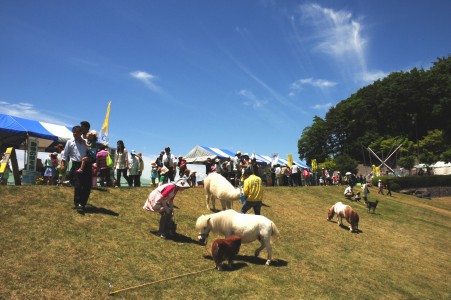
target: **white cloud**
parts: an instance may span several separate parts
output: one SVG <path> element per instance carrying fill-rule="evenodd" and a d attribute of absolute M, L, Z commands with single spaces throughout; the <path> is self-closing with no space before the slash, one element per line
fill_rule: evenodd
<path fill-rule="evenodd" d="M 134 72 L 130 72 L 130 74 L 133 78 L 137 79 L 145 84 L 147 88 L 148 88 L 152 91 L 157 93 L 161 93 L 162 92 L 160 87 L 155 84 L 155 82 L 158 78 L 158 77 L 146 72 L 142 71 L 132 71 Z"/>
<path fill-rule="evenodd" d="M 300 79 L 290 84 L 290 91 L 288 95 L 293 96 L 301 90 L 303 85 L 308 85 L 322 89 L 333 87 L 338 83 L 335 82 L 321 79 L 305 78 L 304 79 Z"/>

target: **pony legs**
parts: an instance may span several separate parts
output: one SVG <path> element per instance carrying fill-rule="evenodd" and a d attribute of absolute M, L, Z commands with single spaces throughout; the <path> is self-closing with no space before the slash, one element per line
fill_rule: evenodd
<path fill-rule="evenodd" d="M 272 258 L 272 247 L 269 240 L 264 240 L 266 239 L 259 238 L 259 240 L 261 244 L 261 246 L 255 250 L 255 257 L 258 257 L 261 251 L 266 247 L 267 251 L 267 260 L 265 265 L 269 266 Z"/>
<path fill-rule="evenodd" d="M 210 201 L 211 200 L 213 210 L 216 210 L 215 205 L 215 197 L 209 192 L 207 192 L 206 195 L 206 202 L 207 210 L 210 210 L 210 205 L 209 207 Z"/>

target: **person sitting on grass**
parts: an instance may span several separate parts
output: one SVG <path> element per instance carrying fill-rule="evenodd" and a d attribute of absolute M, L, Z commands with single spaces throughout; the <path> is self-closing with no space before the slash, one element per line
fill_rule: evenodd
<path fill-rule="evenodd" d="M 351 197 L 355 196 L 354 195 L 351 185 L 348 185 L 344 192 L 344 197 L 348 199 L 349 200 L 351 200 Z"/>
<path fill-rule="evenodd" d="M 91 130 L 87 135 L 87 140 L 85 140 L 85 144 L 87 148 L 87 153 L 85 154 L 87 155 L 82 158 L 82 162 L 80 167 L 77 171 L 77 172 L 82 173 L 86 163 L 87 162 L 89 162 L 94 163 L 96 159 L 97 149 L 97 138 L 98 140 L 97 134 L 95 130 Z"/>

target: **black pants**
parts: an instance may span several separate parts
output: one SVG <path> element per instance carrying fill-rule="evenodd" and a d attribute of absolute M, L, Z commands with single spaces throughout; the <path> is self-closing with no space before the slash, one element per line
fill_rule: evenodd
<path fill-rule="evenodd" d="M 130 178 L 127 174 L 127 169 L 117 169 L 116 172 L 117 186 L 120 187 L 121 185 L 121 174 L 123 175 L 125 180 L 126 180 L 128 185 L 130 186 Z"/>
<path fill-rule="evenodd" d="M 100 180 L 100 184 L 102 187 L 106 185 L 106 186 L 110 187 L 111 186 L 111 182 L 110 169 L 108 168 L 104 168 L 106 169 L 101 169 L 99 173 Z"/>
<path fill-rule="evenodd" d="M 86 161 L 83 172 L 76 172 L 76 170 L 80 168 L 81 162 L 72 161 L 72 165 L 70 171 L 71 182 L 74 187 L 74 206 L 80 205 L 85 206 L 87 203 L 90 195 L 92 184 L 92 165 L 90 162 Z"/>
<path fill-rule="evenodd" d="M 129 175 L 129 186 L 139 187 L 140 185 L 140 175 Z"/>
<path fill-rule="evenodd" d="M 159 225 L 159 234 L 168 234 L 172 233 L 173 229 L 173 214 L 171 211 L 169 214 L 165 212 L 164 211 L 161 215 Z"/>

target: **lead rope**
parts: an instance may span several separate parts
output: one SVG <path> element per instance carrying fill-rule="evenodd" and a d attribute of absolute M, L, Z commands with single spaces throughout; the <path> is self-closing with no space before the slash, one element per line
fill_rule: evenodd
<path fill-rule="evenodd" d="M 120 289 L 115 291 L 109 292 L 109 296 L 120 293 L 125 291 L 134 289 L 150 285 L 166 281 L 183 277 L 191 275 L 193 275 L 208 271 L 215 269 L 216 269 L 216 265 L 215 267 L 211 267 L 203 270 L 187 273 L 180 275 L 175 276 L 168 278 L 162 279 L 155 281 L 147 283 L 122 289 Z M 108 285 L 111 287 L 111 284 Z"/>

